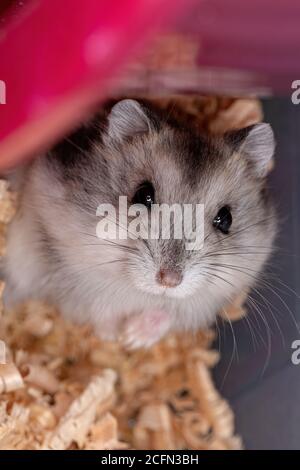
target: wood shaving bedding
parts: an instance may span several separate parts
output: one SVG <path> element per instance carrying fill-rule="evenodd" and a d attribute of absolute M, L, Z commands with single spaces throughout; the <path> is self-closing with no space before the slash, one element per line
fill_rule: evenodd
<path fill-rule="evenodd" d="M 43 338 L 19 326 L 17 336 L 13 328 L 20 322 L 20 312 L 24 313 L 23 307 L 2 317 L 2 327 L 7 346 L 11 348 L 13 362 L 2 366 L 11 371 L 15 381 L 0 394 L 1 413 L 0 418 L 0 448 L 37 449 L 122 449 L 126 448 L 147 449 L 234 449 L 242 447 L 240 439 L 234 437 L 233 414 L 227 404 L 215 390 L 209 370 L 218 360 L 218 353 L 208 350 L 215 336 L 212 331 L 202 331 L 194 336 L 179 337 L 174 334 L 147 351 L 127 352 L 119 344 L 99 342 L 87 327 L 78 327 L 65 322 L 53 308 L 50 315 L 48 306 L 34 302 L 35 309 L 39 309 L 41 325 L 51 317 L 53 328 Z M 15 405 L 21 406 L 22 413 L 15 415 Z M 0 367 L 0 377 L 4 377 Z"/>
<path fill-rule="evenodd" d="M 235 436 L 233 412 L 214 387 L 210 371 L 219 359 L 218 353 L 210 349 L 214 336 L 213 331 L 201 331 L 194 335 L 171 335 L 147 351 L 128 352 L 119 344 L 99 341 L 87 326 L 77 326 L 64 321 L 53 307 L 32 301 L 10 312 L 0 313 L 0 339 L 6 347 L 5 355 L 7 364 L 0 364 L 0 449 L 240 449 L 242 445 L 240 438 Z M 222 132 L 239 126 L 235 115 L 239 110 L 243 126 L 261 119 L 261 108 L 258 101 L 206 98 L 202 101 L 188 98 L 185 104 L 185 113 L 198 119 L 199 126 L 215 132 Z M 5 253 L 5 233 L 7 224 L 14 214 L 17 196 L 9 191 L 5 181 L 0 181 L 0 255 Z M 245 313 L 240 304 L 226 307 L 226 315 L 236 319 Z M 160 104 L 167 109 L 170 103 L 163 99 Z M 206 115 L 206 121 L 199 118 L 199 110 Z"/>

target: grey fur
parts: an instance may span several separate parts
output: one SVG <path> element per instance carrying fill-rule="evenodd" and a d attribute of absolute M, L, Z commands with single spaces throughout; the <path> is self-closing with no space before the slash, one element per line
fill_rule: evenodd
<path fill-rule="evenodd" d="M 20 210 L 10 226 L 5 271 L 7 284 L 6 297 L 7 301 L 19 301 L 30 297 L 45 298 L 57 304 L 65 315 L 80 322 L 91 322 L 99 333 L 111 337 L 118 333 L 123 320 L 132 316 L 151 318 L 147 313 L 152 311 L 167 312 L 168 324 L 149 341 L 144 340 L 136 341 L 137 345 L 151 344 L 169 329 L 193 329 L 211 324 L 220 309 L 242 291 L 247 291 L 253 286 L 271 251 L 276 229 L 276 219 L 273 205 L 265 194 L 265 168 L 274 152 L 274 142 L 267 124 L 256 126 L 244 136 L 237 149 L 227 138 L 209 139 L 160 119 L 154 112 L 131 99 L 116 104 L 109 116 L 107 130 L 101 130 L 97 120 L 80 130 L 49 153 L 37 159 L 29 165 L 23 179 Z M 117 205 L 119 195 L 127 195 L 130 201 L 142 181 L 152 181 L 158 203 L 205 203 L 205 242 L 203 250 L 193 252 L 184 250 L 184 240 L 124 241 L 116 244 L 96 238 L 96 207 L 103 202 Z M 173 268 L 183 273 L 183 282 L 178 287 L 166 290 L 156 284 L 156 275 L 161 266 Z M 211 226 L 218 211 L 224 204 L 231 207 L 233 222 L 229 235 L 224 235 Z"/>

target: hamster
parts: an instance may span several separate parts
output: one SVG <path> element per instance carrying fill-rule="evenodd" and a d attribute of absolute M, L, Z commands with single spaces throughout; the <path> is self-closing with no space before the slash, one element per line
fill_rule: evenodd
<path fill-rule="evenodd" d="M 194 330 L 212 325 L 219 310 L 243 292 L 248 292 L 255 283 L 271 251 L 276 231 L 276 213 L 266 187 L 266 177 L 275 149 L 274 134 L 269 124 L 261 123 L 214 138 L 201 135 L 161 115 L 150 106 L 131 99 L 125 99 L 116 103 L 109 112 L 104 126 L 97 118 L 81 127 L 50 151 L 31 162 L 19 178 L 20 207 L 8 230 L 7 252 L 4 260 L 5 300 L 8 305 L 28 298 L 43 299 L 54 303 L 67 318 L 83 323 L 90 323 L 98 335 L 109 340 L 121 338 L 128 347 L 149 347 L 170 331 Z M 98 222 L 97 207 L 103 203 L 118 207 L 120 195 L 126 196 L 129 202 L 139 204 L 151 212 L 153 204 L 204 204 L 204 244 L 200 250 L 186 250 L 185 239 L 152 239 L 132 238 L 112 240 L 98 237 L 96 227 Z"/>

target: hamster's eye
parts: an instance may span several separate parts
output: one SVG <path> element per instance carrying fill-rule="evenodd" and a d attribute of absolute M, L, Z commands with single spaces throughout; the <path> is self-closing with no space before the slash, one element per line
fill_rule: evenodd
<path fill-rule="evenodd" d="M 230 209 L 228 206 L 224 206 L 218 211 L 217 216 L 214 218 L 213 222 L 213 226 L 218 229 L 224 234 L 228 234 L 232 223 L 232 217 Z"/>
<path fill-rule="evenodd" d="M 133 198 L 133 204 L 142 204 L 146 206 L 146 207 L 150 209 L 152 204 L 154 204 L 155 198 L 155 192 L 152 183 L 148 182 L 144 182 L 138 189 L 135 194 Z"/>

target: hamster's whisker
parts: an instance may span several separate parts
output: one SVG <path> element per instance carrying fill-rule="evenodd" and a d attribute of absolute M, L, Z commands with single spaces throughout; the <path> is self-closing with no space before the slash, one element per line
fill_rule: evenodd
<path fill-rule="evenodd" d="M 259 249 L 265 249 L 269 251 L 263 252 L 263 254 L 269 254 L 270 252 L 270 248 L 269 246 L 259 245 L 247 245 L 246 247 L 241 245 L 237 245 L 235 246 L 221 247 L 220 251 L 216 251 L 212 250 L 208 252 L 207 251 L 207 255 L 213 254 L 224 254 L 222 253 L 228 254 L 228 251 L 237 249 L 240 252 L 247 254 L 249 252 L 248 248 Z M 272 247 L 272 251 L 283 255 L 298 258 L 300 258 L 300 256 L 294 254 L 282 248 L 277 245 L 273 244 Z M 235 254 L 234 250 L 232 254 Z M 244 250 L 243 252 L 240 250 Z"/>
<path fill-rule="evenodd" d="M 138 251 L 138 249 L 133 247 L 129 247 L 125 245 L 120 245 L 116 243 L 110 243 L 107 241 L 103 242 L 105 243 L 101 243 L 83 244 L 79 245 L 82 246 L 88 246 L 86 247 L 93 246 L 108 246 L 108 244 L 111 248 L 115 248 L 120 250 L 120 251 L 133 253 L 137 253 Z"/>
<path fill-rule="evenodd" d="M 109 244 L 116 247 L 117 248 L 122 248 L 128 251 L 137 252 L 138 250 L 138 248 L 131 246 L 125 245 L 118 242 L 114 241 L 110 239 L 103 239 L 99 238 L 95 235 L 81 231 L 80 233 L 83 235 L 89 236 L 93 238 L 94 239 L 101 241 L 104 241 L 104 243 L 97 243 L 97 242 L 93 245 L 95 246 L 99 245 L 104 246 L 108 244 Z"/>
<path fill-rule="evenodd" d="M 265 361 L 263 368 L 261 372 L 261 376 L 263 376 L 270 362 L 272 347 L 272 341 L 271 339 L 272 335 L 272 331 L 262 311 L 252 297 L 252 305 L 254 309 L 255 313 L 256 311 L 263 322 L 263 323 L 265 327 L 267 336 L 267 344 L 265 344 L 265 345 L 267 349 L 267 353 Z"/>
<path fill-rule="evenodd" d="M 235 356 L 236 355 L 238 359 L 238 355 L 237 344 L 232 323 L 230 319 L 227 315 L 225 311 L 224 313 L 227 318 L 230 328 L 233 340 L 233 346 L 232 353 L 227 370 L 226 370 L 221 386 L 222 388 L 224 384 L 232 364 Z M 218 287 L 218 283 L 214 282 L 215 278 L 220 280 L 228 284 L 229 283 L 230 285 L 230 282 L 220 276 L 217 275 L 213 272 L 205 271 L 205 275 L 210 277 L 212 278 L 211 283 L 213 285 L 217 287 Z M 228 296 L 228 298 L 228 303 L 230 300 Z M 209 281 L 208 278 L 207 281 Z"/>
<path fill-rule="evenodd" d="M 266 251 L 253 251 L 249 252 L 248 250 L 246 251 L 239 251 L 219 252 L 211 252 L 204 255 L 205 258 L 213 258 L 219 256 L 234 256 L 261 255 L 267 255 L 270 253 Z"/>
<path fill-rule="evenodd" d="M 250 321 L 251 317 L 251 313 L 254 317 L 253 319 L 254 321 L 255 330 L 261 341 L 264 346 L 267 347 L 267 344 L 262 334 L 261 333 L 261 325 L 256 315 L 257 313 L 257 302 L 253 299 L 251 295 L 249 295 L 248 299 L 249 303 L 247 303 L 250 313 L 250 315 L 246 315 L 242 320 L 247 319 Z"/>
<path fill-rule="evenodd" d="M 275 275 L 272 273 L 270 273 L 270 278 L 272 275 L 272 280 L 273 282 L 277 282 L 279 283 L 292 294 L 296 296 L 298 300 L 299 298 L 300 300 L 300 296 L 296 291 L 286 284 L 280 279 Z M 278 287 L 277 289 L 279 290 Z M 274 285 L 273 287 L 275 287 Z"/>
<path fill-rule="evenodd" d="M 254 328 L 251 322 L 249 317 L 246 316 L 240 321 L 245 320 L 246 323 L 248 327 L 251 337 L 252 345 L 254 353 L 258 350 L 256 349 L 259 345 L 258 341 L 255 335 L 257 332 Z"/>
<path fill-rule="evenodd" d="M 238 361 L 239 359 L 238 351 L 237 344 L 237 343 L 233 326 L 232 327 L 232 322 L 228 316 L 225 309 L 223 309 L 223 312 L 226 317 L 228 324 L 229 324 L 233 340 L 233 345 L 231 357 L 229 361 L 229 363 L 222 380 L 221 385 L 221 389 L 223 387 L 229 373 L 234 360 L 235 354 L 237 358 Z"/>
<path fill-rule="evenodd" d="M 246 210 L 247 212 L 248 217 L 251 217 L 252 213 L 256 216 L 257 214 L 257 204 L 252 204 L 254 205 L 248 205 L 243 208 L 244 213 Z M 207 239 L 212 235 L 213 235 L 213 232 L 211 232 L 204 238 Z M 257 223 L 262 223 L 266 220 L 268 220 L 268 218 L 263 218 L 265 219 L 260 219 L 262 220 Z M 220 243 L 227 240 L 226 239 L 230 237 L 227 235 L 225 239 L 226 240 L 219 240 Z M 272 216 L 268 216 L 273 218 L 274 217 L 277 221 L 276 215 Z M 251 227 L 251 226 L 252 225 L 248 226 L 245 228 Z"/>
<path fill-rule="evenodd" d="M 300 335 L 300 327 L 297 322 L 294 315 L 291 310 L 290 308 L 284 300 L 281 295 L 276 292 L 276 286 L 272 286 L 266 281 L 262 279 L 260 281 L 263 287 L 264 287 L 270 291 L 278 298 L 289 314 L 296 328 L 299 335 Z M 250 277 L 256 281 L 257 281 L 257 276 L 254 276 L 250 274 L 243 269 L 239 269 L 231 265 L 225 265 L 225 267 L 229 267 L 228 268 L 242 273 Z M 273 309 L 279 311 L 271 302 L 270 304 Z M 252 289 L 258 292 L 256 288 L 252 286 Z M 216 268 L 217 267 L 221 265 L 215 264 Z M 230 275 L 230 271 L 226 273 Z"/>
<path fill-rule="evenodd" d="M 267 345 L 262 334 L 261 334 L 259 321 L 257 321 L 256 312 L 256 308 L 255 304 L 252 303 L 252 298 L 249 298 L 249 303 L 251 308 L 251 312 L 254 316 L 252 324 L 252 316 L 250 315 L 246 315 L 241 321 L 245 320 L 247 323 L 253 327 L 255 335 L 254 334 L 255 339 L 257 337 L 260 339 L 256 339 L 256 341 L 259 348 L 259 344 L 260 346 L 259 340 L 260 340 L 263 345 L 267 347 Z"/>
<path fill-rule="evenodd" d="M 285 346 L 285 340 L 283 332 L 277 319 L 275 314 L 273 312 L 274 306 L 259 290 L 254 287 L 251 289 L 261 298 L 264 303 L 265 306 L 267 307 L 270 314 L 280 334 L 283 346 L 284 348 Z M 275 308 L 275 310 L 279 313 L 280 313 L 279 309 Z"/>
<path fill-rule="evenodd" d="M 248 250 L 249 248 L 252 249 L 264 249 L 269 250 L 270 248 L 270 244 L 269 246 L 263 245 L 251 245 L 247 244 L 247 246 L 243 245 L 232 245 L 223 247 L 223 245 L 220 249 L 220 251 L 216 250 L 218 251 L 213 250 L 208 253 L 217 253 L 217 252 L 221 253 L 225 252 L 229 250 L 241 249 Z M 276 247 L 277 246 L 273 244 L 272 246 L 273 250 L 275 246 L 275 250 L 276 248 L 280 249 L 280 247 Z"/>
<path fill-rule="evenodd" d="M 76 265 L 73 265 L 74 271 L 76 274 L 80 274 L 86 272 L 91 272 L 95 270 L 95 268 L 97 268 L 108 265 L 118 263 L 126 262 L 128 260 L 124 259 L 115 259 L 104 262 L 92 264 L 94 265 L 92 267 L 90 266 L 83 268 L 77 269 Z"/>
<path fill-rule="evenodd" d="M 208 263 L 211 265 L 216 267 L 217 268 L 221 267 L 228 268 L 234 271 L 237 271 L 246 275 L 250 277 L 255 281 L 259 280 L 262 285 L 267 287 L 272 286 L 262 277 L 267 275 L 267 273 L 261 273 L 257 274 L 257 271 L 245 266 L 241 265 L 235 265 L 227 263 Z M 256 274 L 251 274 L 254 273 Z"/>
<path fill-rule="evenodd" d="M 212 246 L 219 244 L 226 243 L 227 240 L 240 234 L 249 229 L 258 225 L 264 224 L 266 221 L 273 220 L 271 219 L 277 220 L 277 218 L 274 214 L 273 216 L 266 217 L 252 224 L 246 226 L 241 229 L 234 232 L 228 235 L 227 234 L 223 241 L 218 239 L 218 240 L 212 243 Z"/>
<path fill-rule="evenodd" d="M 202 267 L 207 270 L 211 270 L 207 274 L 216 278 L 217 278 L 226 283 L 232 287 L 236 287 L 231 282 L 225 279 L 217 274 L 215 273 L 216 269 L 213 267 L 208 266 L 210 265 L 206 265 Z"/>
<path fill-rule="evenodd" d="M 55 195 L 55 196 L 51 195 L 41 192 L 39 192 L 39 197 L 40 197 L 46 200 L 46 202 L 51 202 L 51 204 L 56 203 L 57 206 L 61 206 L 62 207 L 68 200 L 68 198 Z M 83 212 L 89 216 L 96 216 L 96 210 L 97 209 L 92 206 L 90 207 L 91 211 L 86 210 L 86 208 L 82 206 L 82 203 L 73 198 L 72 201 L 73 204 L 76 205 L 81 213 Z M 26 200 L 26 206 L 28 207 L 39 208 L 38 204 L 34 205 L 31 201 L 31 204 L 28 204 Z M 23 203 L 25 205 L 24 200 Z"/>
<path fill-rule="evenodd" d="M 93 293 L 97 293 L 97 295 L 98 295 L 104 292 L 109 288 L 114 285 L 117 287 L 115 294 L 119 291 L 121 290 L 121 288 L 117 283 L 117 286 L 115 280 L 112 280 L 110 283 L 106 284 L 102 285 L 104 286 L 100 286 L 95 290 L 94 288 L 92 291 Z"/>
<path fill-rule="evenodd" d="M 225 263 L 226 262 L 226 258 L 227 256 L 230 261 L 232 255 L 239 259 L 249 261 L 249 258 L 247 257 L 247 253 L 237 252 L 231 253 L 233 252 L 229 253 L 224 253 L 226 254 L 218 253 L 217 252 L 216 257 L 220 257 L 224 258 Z M 278 264 L 276 260 L 269 260 L 265 261 L 265 268 L 270 268 L 274 269 L 278 268 Z M 259 276 L 268 276 L 271 280 L 272 278 L 276 279 L 278 277 L 275 274 L 265 270 L 265 272 L 261 272 L 260 271 Z M 213 260 L 215 257 L 213 254 L 208 254 L 210 255 L 204 256 L 203 260 L 208 259 L 209 261 L 212 257 Z M 256 253 L 251 253 L 251 256 L 262 254 L 259 252 L 254 252 Z M 251 270 L 256 273 L 257 273 L 257 270 Z M 199 262 L 195 264 L 201 264 L 202 261 Z M 239 265 L 239 267 L 244 267 L 244 265 Z M 249 271 L 251 268 L 246 267 Z"/>

